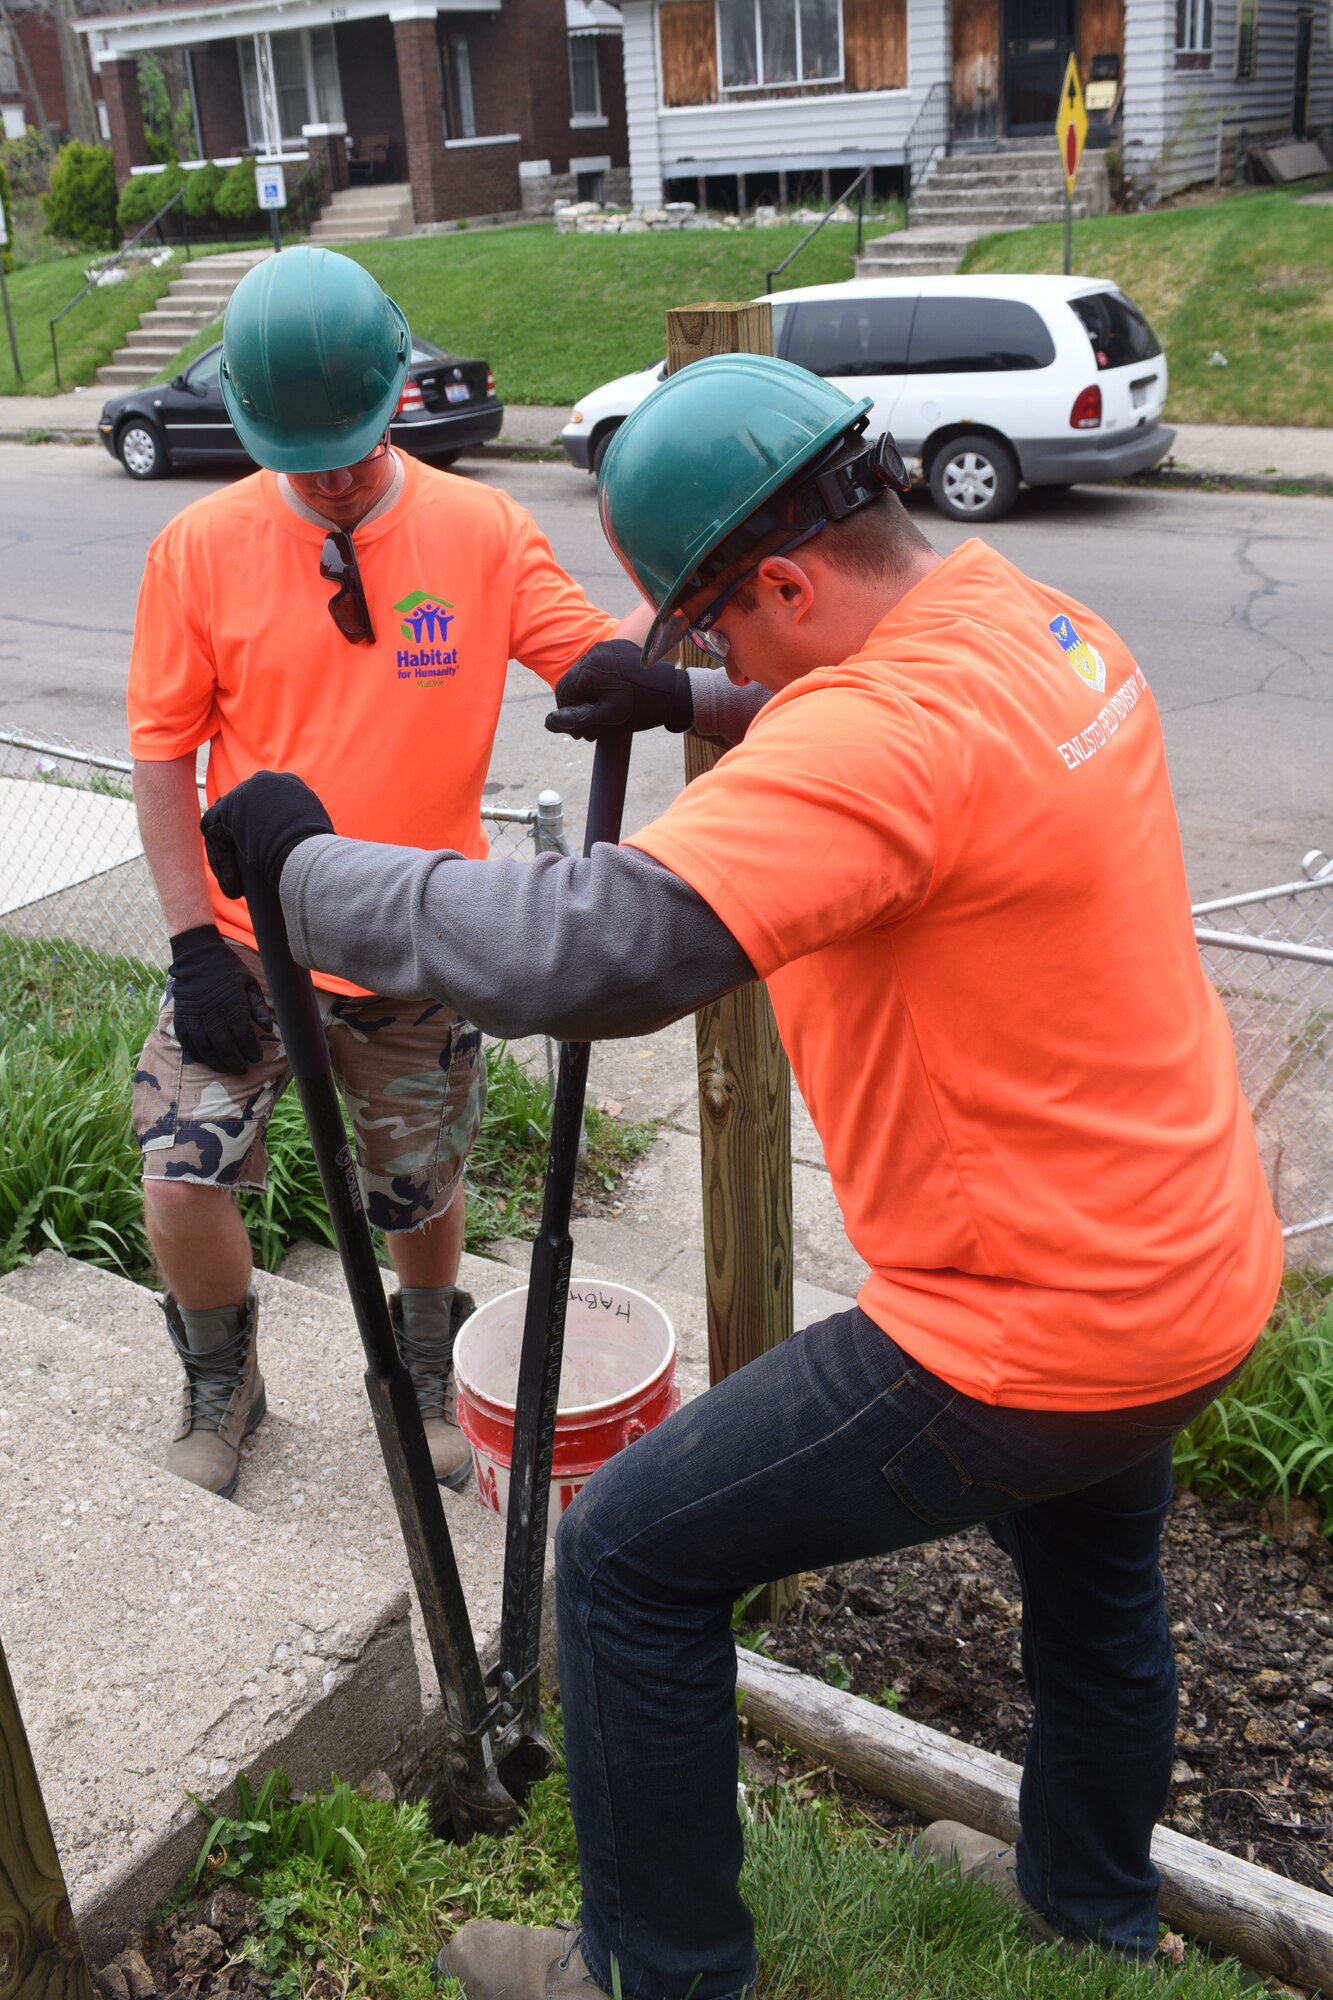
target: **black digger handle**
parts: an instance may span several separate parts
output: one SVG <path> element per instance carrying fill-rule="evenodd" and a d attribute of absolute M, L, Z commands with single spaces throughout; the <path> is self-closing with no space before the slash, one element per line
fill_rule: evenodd
<path fill-rule="evenodd" d="M 562 1044 L 552 1117 L 541 1224 L 533 1246 L 515 1408 L 501 1624 L 501 1693 L 518 1711 L 520 1733 L 533 1741 L 543 1741 L 537 1681 L 549 1492 L 572 1254 L 570 1222 L 590 1052 L 589 1042 Z M 585 827 L 584 856 L 597 844 L 619 842 L 633 736 L 625 729 L 597 739 Z"/>
<path fill-rule="evenodd" d="M 446 1711 L 453 1726 L 448 1782 L 457 1832 L 498 1831 L 513 1821 L 515 1807 L 497 1778 L 485 1729 L 490 1707 L 456 1561 L 413 1387 L 397 1348 L 311 977 L 294 962 L 278 893 L 242 862 L 242 881 L 278 1027 L 303 1108 L 367 1366 L 365 1381 L 381 1450 Z"/>

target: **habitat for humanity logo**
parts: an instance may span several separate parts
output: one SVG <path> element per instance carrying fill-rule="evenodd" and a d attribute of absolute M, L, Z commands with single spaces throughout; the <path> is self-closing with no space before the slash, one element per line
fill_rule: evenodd
<path fill-rule="evenodd" d="M 412 644 L 397 652 L 398 679 L 436 682 L 452 677 L 456 673 L 458 662 L 457 647 L 448 645 L 450 628 L 455 621 L 452 603 L 432 593 L 415 591 L 393 607 L 401 616 L 401 635 Z"/>
<path fill-rule="evenodd" d="M 1104 691 L 1106 682 L 1106 667 L 1102 656 L 1086 642 L 1081 639 L 1067 617 L 1061 616 L 1052 621 L 1049 628 L 1074 670 L 1085 683 L 1098 692 Z"/>

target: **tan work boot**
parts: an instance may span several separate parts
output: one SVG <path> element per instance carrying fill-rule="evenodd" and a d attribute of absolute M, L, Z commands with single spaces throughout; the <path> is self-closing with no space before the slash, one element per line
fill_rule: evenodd
<path fill-rule="evenodd" d="M 252 1290 L 246 1296 L 239 1331 L 206 1353 L 195 1353 L 190 1348 L 178 1305 L 170 1293 L 162 1300 L 168 1334 L 186 1373 L 179 1426 L 164 1461 L 165 1469 L 218 1496 L 231 1499 L 239 1479 L 239 1444 L 258 1426 L 266 1411 L 265 1387 L 257 1365 L 257 1298 Z"/>
<path fill-rule="evenodd" d="M 423 1328 L 419 1322 L 410 1332 L 404 1324 L 403 1302 L 400 1293 L 390 1299 L 390 1316 L 399 1353 L 411 1376 L 437 1481 L 450 1490 L 461 1490 L 471 1473 L 471 1451 L 457 1423 L 457 1401 L 452 1360 L 454 1342 L 459 1328 L 476 1308 L 473 1297 L 455 1287 L 441 1289 L 441 1303 L 448 1297 L 448 1325 Z"/>
<path fill-rule="evenodd" d="M 589 1975 L 581 1953 L 579 1928 L 571 1924 L 540 1929 L 485 1920 L 473 1920 L 463 1925 L 437 1956 L 434 1967 L 439 1977 L 451 1977 L 461 1983 L 468 2000 L 594 2000 L 605 1992 Z"/>
<path fill-rule="evenodd" d="M 1025 1901 L 1017 1882 L 1015 1848 L 960 1822 L 943 1820 L 930 1823 L 914 1840 L 911 1847 L 919 1859 L 935 1858 L 943 1867 L 956 1866 L 964 1878 L 985 1883 L 1018 1911 L 1031 1935 L 1042 1942 L 1062 1944 L 1074 1950 L 1082 1949 L 1077 1941 L 1069 1939 Z"/>

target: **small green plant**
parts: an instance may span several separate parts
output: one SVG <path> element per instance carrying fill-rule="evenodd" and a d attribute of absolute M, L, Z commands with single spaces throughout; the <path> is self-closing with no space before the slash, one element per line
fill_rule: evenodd
<path fill-rule="evenodd" d="M 131 176 L 122 189 L 117 208 L 117 223 L 122 235 L 128 236 L 143 228 L 171 199 L 175 193 L 188 188 L 191 177 L 173 160 L 159 172 Z M 172 227 L 172 216 L 163 219 L 163 228 Z"/>
<path fill-rule="evenodd" d="M 210 161 L 201 167 L 191 169 L 184 177 L 185 192 L 182 205 L 190 222 L 197 224 L 214 219 L 216 197 L 224 178 L 222 171 Z"/>
<path fill-rule="evenodd" d="M 902 1692 L 891 1686 L 884 1686 L 877 1691 L 873 1698 L 874 1702 L 889 1711 L 896 1713 L 901 1710 L 903 1699 Z"/>
<path fill-rule="evenodd" d="M 1177 1440 L 1174 1457 L 1176 1477 L 1181 1485 L 1225 1497 L 1260 1501 L 1276 1494 L 1286 1503 L 1294 1495 L 1306 1495 L 1322 1509 L 1326 1532 L 1333 1531 L 1333 1301 L 1323 1301 L 1313 1316 L 1290 1310 L 1265 1333 L 1244 1372 Z"/>
<path fill-rule="evenodd" d="M 849 1691 L 852 1686 L 852 1674 L 839 1655 L 834 1652 L 826 1655 L 824 1677 L 827 1683 L 843 1691 Z"/>
<path fill-rule="evenodd" d="M 749 1621 L 749 1613 L 767 1588 L 759 1584 L 739 1598 L 733 1607 L 731 1622 L 731 1630 L 737 1646 L 757 1654 L 768 1656 L 770 1635 L 769 1628 L 751 1625 Z"/>
<path fill-rule="evenodd" d="M 52 168 L 49 191 L 41 198 L 48 229 L 54 235 L 97 249 L 111 248 L 115 241 L 117 203 L 114 171 L 110 149 L 72 141 L 62 147 Z"/>
<path fill-rule="evenodd" d="M 217 217 L 233 228 L 255 221 L 259 213 L 253 160 L 242 159 L 226 173 L 214 196 L 214 206 Z"/>
<path fill-rule="evenodd" d="M 364 1867 L 367 1853 L 352 1829 L 357 1799 L 350 1786 L 334 1777 L 331 1792 L 293 1801 L 285 1774 L 270 1769 L 255 1795 L 244 1772 L 236 1777 L 237 1814 L 214 1816 L 194 1868 L 192 1882 L 197 1887 L 211 1861 L 213 1874 L 229 1879 L 248 1879 L 295 1853 L 308 1857 L 326 1876 L 338 1877 L 352 1861 Z M 186 1794 L 206 1818 L 210 1809 L 193 1794 Z"/>
<path fill-rule="evenodd" d="M 31 427 L 25 430 L 23 440 L 24 444 L 32 446 L 44 444 L 50 441 L 51 434 L 48 430 L 37 427 Z"/>

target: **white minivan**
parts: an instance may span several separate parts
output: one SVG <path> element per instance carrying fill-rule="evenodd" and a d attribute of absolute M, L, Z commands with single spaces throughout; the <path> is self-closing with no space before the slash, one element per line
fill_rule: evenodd
<path fill-rule="evenodd" d="M 873 396 L 872 429 L 891 430 L 903 455 L 929 484 L 934 503 L 945 514 L 974 524 L 998 518 L 1012 507 L 1020 482 L 1059 488 L 1086 481 L 1117 480 L 1152 467 L 1170 452 L 1175 433 L 1161 423 L 1167 390 L 1167 367 L 1160 343 L 1144 315 L 1110 282 L 1074 276 L 982 276 L 862 279 L 771 294 L 776 353 L 835 382 L 854 397 Z M 663 377 L 659 364 L 605 385 L 580 401 L 560 436 L 570 461 L 596 472 L 615 428 Z"/>

